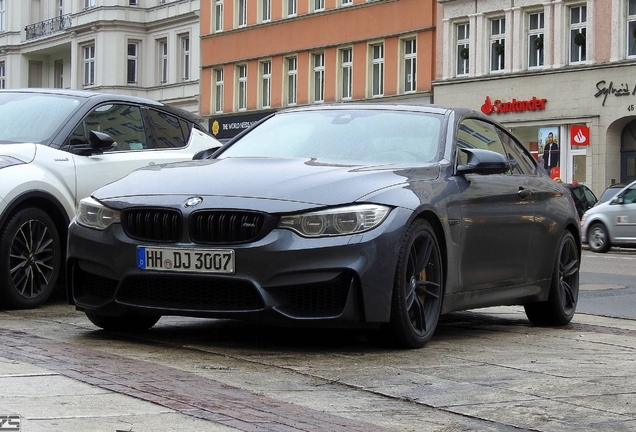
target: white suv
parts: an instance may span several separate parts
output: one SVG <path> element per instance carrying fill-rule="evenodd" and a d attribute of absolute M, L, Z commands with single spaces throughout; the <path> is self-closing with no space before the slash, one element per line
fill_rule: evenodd
<path fill-rule="evenodd" d="M 221 144 L 200 127 L 201 118 L 183 110 L 150 100 L 129 96 L 54 89 L 0 90 L 0 308 L 31 308 L 42 304 L 51 294 L 64 267 L 67 229 L 80 199 L 88 196 L 97 188 L 120 178 L 139 167 L 192 159 Z"/>

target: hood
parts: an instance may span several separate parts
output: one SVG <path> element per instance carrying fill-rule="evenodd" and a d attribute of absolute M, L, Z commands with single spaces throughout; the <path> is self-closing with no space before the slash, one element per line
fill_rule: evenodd
<path fill-rule="evenodd" d="M 25 163 L 31 163 L 35 157 L 36 151 L 36 144 L 30 143 L 18 143 L 16 144 L 0 144 L 0 156 L 10 156 L 19 160 Z"/>
<path fill-rule="evenodd" d="M 311 159 L 228 158 L 216 160 L 192 161 L 145 168 L 133 172 L 123 179 L 100 188 L 93 195 L 96 199 L 104 200 L 135 196 L 162 195 L 207 196 L 266 199 L 299 202 L 316 205 L 334 205 L 354 202 L 379 190 L 406 184 L 407 180 L 412 180 L 413 169 L 407 169 L 402 166 L 349 166 L 323 163 Z M 439 173 L 437 164 L 416 169 L 426 179 L 436 178 Z"/>

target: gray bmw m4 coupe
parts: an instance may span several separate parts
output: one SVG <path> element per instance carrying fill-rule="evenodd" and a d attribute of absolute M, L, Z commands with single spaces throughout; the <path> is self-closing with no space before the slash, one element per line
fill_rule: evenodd
<path fill-rule="evenodd" d="M 530 322 L 539 325 L 565 325 L 572 319 L 577 305 L 581 247 L 578 215 L 568 190 L 545 175 L 527 150 L 498 123 L 474 111 L 441 107 L 376 104 L 337 104 L 294 108 L 279 112 L 259 122 L 206 159 L 147 167 L 99 189 L 81 202 L 69 229 L 67 270 L 70 300 L 98 327 L 120 331 L 149 329 L 164 315 L 237 319 L 282 326 L 335 326 L 368 329 L 373 336 L 404 348 L 422 348 L 431 338 L 442 313 L 498 305 L 523 305 Z"/>

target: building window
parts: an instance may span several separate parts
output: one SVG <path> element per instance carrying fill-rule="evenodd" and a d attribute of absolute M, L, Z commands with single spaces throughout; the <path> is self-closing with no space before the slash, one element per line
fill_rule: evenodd
<path fill-rule="evenodd" d="M 84 75 L 83 86 L 90 86 L 95 84 L 95 46 L 93 45 L 83 47 L 83 55 Z"/>
<path fill-rule="evenodd" d="M 239 27 L 243 27 L 247 25 L 247 0 L 236 0 L 236 6 L 237 26 Z"/>
<path fill-rule="evenodd" d="M 297 102 L 297 57 L 290 57 L 286 59 L 286 105 L 295 105 Z"/>
<path fill-rule="evenodd" d="M 629 57 L 636 56 L 636 0 L 629 0 L 628 5 L 628 9 L 627 28 L 628 32 L 627 37 L 628 42 L 627 45 L 628 49 L 627 56 Z"/>
<path fill-rule="evenodd" d="M 461 24 L 458 24 L 456 28 L 457 32 L 456 53 L 456 75 L 460 76 L 469 74 L 469 62 L 470 46 L 469 42 L 470 32 L 470 27 L 468 23 Z"/>
<path fill-rule="evenodd" d="M 269 22 L 271 19 L 271 0 L 260 0 L 261 10 L 261 22 Z"/>
<path fill-rule="evenodd" d="M 271 105 L 271 61 L 261 62 L 261 108 L 269 108 Z"/>
<path fill-rule="evenodd" d="M 223 0 L 215 0 L 215 7 L 214 11 L 215 21 L 215 32 L 218 32 L 223 30 Z"/>
<path fill-rule="evenodd" d="M 324 102 L 324 82 L 325 72 L 324 53 L 318 54 L 312 54 L 313 74 L 313 78 L 312 82 L 313 90 L 313 102 Z"/>
<path fill-rule="evenodd" d="M 490 20 L 490 26 L 491 30 L 490 35 L 490 72 L 496 72 L 503 71 L 505 66 L 505 18 L 499 18 Z"/>
<path fill-rule="evenodd" d="M 64 64 L 63 60 L 55 60 L 54 63 L 54 88 L 64 88 L 63 71 L 64 73 Z"/>
<path fill-rule="evenodd" d="M 297 15 L 297 0 L 286 0 L 286 6 L 285 10 L 287 18 L 288 17 L 292 17 Z"/>
<path fill-rule="evenodd" d="M 215 69 L 213 73 L 215 78 L 215 112 L 219 113 L 223 112 L 224 82 L 224 73 L 223 69 Z"/>
<path fill-rule="evenodd" d="M 405 93 L 417 91 L 417 83 L 416 79 L 417 73 L 416 64 L 417 62 L 416 39 L 403 40 L 403 54 L 404 58 L 403 63 L 403 90 Z"/>
<path fill-rule="evenodd" d="M 189 36 L 181 36 L 181 55 L 182 69 L 183 81 L 187 81 L 190 80 L 190 40 Z"/>
<path fill-rule="evenodd" d="M 340 6 L 348 6 L 353 4 L 353 0 L 340 0 Z"/>
<path fill-rule="evenodd" d="M 372 60 L 371 63 L 371 93 L 372 97 L 378 97 L 383 96 L 384 74 L 384 44 L 376 44 L 370 46 Z"/>
<path fill-rule="evenodd" d="M 85 0 L 83 1 L 84 7 L 84 9 L 88 9 L 94 7 L 95 7 L 95 0 Z"/>
<path fill-rule="evenodd" d="M 160 82 L 163 84 L 168 82 L 168 45 L 167 40 L 160 40 L 159 43 L 159 54 L 160 63 L 159 67 L 160 73 Z"/>
<path fill-rule="evenodd" d="M 6 31 L 6 0 L 0 0 L 0 32 L 2 32 Z"/>
<path fill-rule="evenodd" d="M 0 62 L 0 89 L 5 89 L 6 87 L 6 81 L 5 68 L 5 64 L 4 62 Z"/>
<path fill-rule="evenodd" d="M 138 0 L 129 0 L 129 5 L 132 6 L 138 6 Z"/>
<path fill-rule="evenodd" d="M 129 42 L 127 45 L 127 84 L 132 85 L 136 85 L 138 77 L 138 56 L 139 48 L 138 43 L 134 42 Z"/>
<path fill-rule="evenodd" d="M 64 0 L 58 0 L 57 5 L 57 16 L 60 17 L 64 15 Z"/>
<path fill-rule="evenodd" d="M 587 10 L 587 6 L 578 6 L 570 8 L 570 35 L 569 42 L 570 46 L 569 53 L 569 60 L 571 64 L 585 62 L 586 58 L 586 32 Z"/>
<path fill-rule="evenodd" d="M 543 66 L 544 42 L 544 12 L 536 13 L 529 14 L 528 49 L 529 56 L 528 65 L 530 68 Z"/>
<path fill-rule="evenodd" d="M 239 111 L 246 109 L 247 93 L 247 65 L 237 65 L 237 106 Z"/>
<path fill-rule="evenodd" d="M 325 0 L 312 0 L 312 7 L 313 12 L 316 12 L 325 10 Z"/>
<path fill-rule="evenodd" d="M 352 59 L 352 48 L 346 48 L 340 50 L 341 72 L 341 99 L 346 100 L 352 98 L 352 87 L 353 75 L 352 70 L 353 66 Z"/>

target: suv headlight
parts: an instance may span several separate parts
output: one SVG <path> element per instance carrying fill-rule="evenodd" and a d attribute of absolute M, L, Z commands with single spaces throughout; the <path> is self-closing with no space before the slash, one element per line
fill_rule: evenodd
<path fill-rule="evenodd" d="M 90 197 L 80 200 L 76 217 L 76 222 L 80 225 L 90 228 L 101 230 L 104 230 L 114 223 L 120 223 L 120 212 L 109 208 L 103 205 L 95 199 Z"/>
<path fill-rule="evenodd" d="M 379 225 L 386 217 L 390 211 L 390 208 L 382 205 L 362 204 L 336 208 L 319 211 L 300 214 L 283 216 L 281 218 L 278 227 L 292 230 L 305 237 L 320 237 L 348 235 L 364 232 L 372 229 Z"/>
<path fill-rule="evenodd" d="M 4 156 L 0 155 L 0 169 L 11 166 L 16 165 L 22 164 L 26 162 L 24 162 L 16 158 L 9 156 Z"/>

